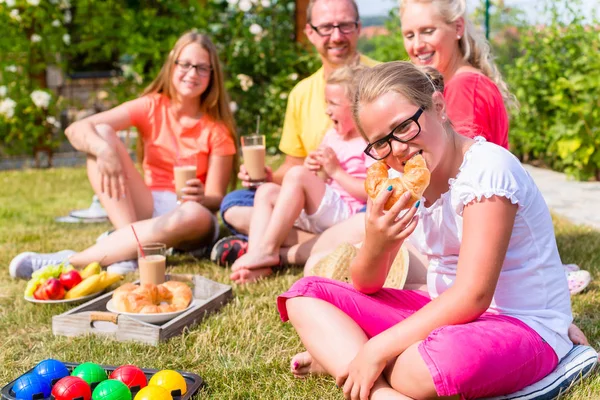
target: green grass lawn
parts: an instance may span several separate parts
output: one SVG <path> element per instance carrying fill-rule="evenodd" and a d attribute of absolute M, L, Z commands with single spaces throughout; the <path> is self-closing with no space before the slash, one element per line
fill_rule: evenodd
<path fill-rule="evenodd" d="M 52 333 L 51 316 L 67 311 L 70 306 L 48 306 L 29 303 L 23 299 L 25 281 L 12 281 L 8 273 L 8 265 L 13 256 L 22 251 L 56 251 L 62 249 L 81 250 L 93 243 L 97 235 L 109 228 L 109 224 L 73 225 L 55 223 L 54 217 L 68 214 L 70 210 L 88 207 L 92 196 L 85 169 L 61 169 L 0 172 L 0 262 L 6 269 L 0 276 L 0 385 L 4 385 L 46 357 L 75 362 L 89 361 L 109 365 L 134 364 L 144 368 L 171 368 L 194 372 L 203 377 L 207 384 L 197 398 L 226 399 L 341 399 L 341 394 L 331 378 L 312 378 L 302 381 L 293 379 L 288 372 L 289 359 L 303 348 L 291 325 L 281 323 L 275 305 L 276 295 L 286 290 L 302 273 L 298 270 L 288 269 L 276 277 L 251 286 L 234 286 L 234 299 L 220 311 L 184 333 L 156 347 L 114 341 L 93 336 L 77 338 L 54 337 Z M 588 228 L 574 226 L 556 217 L 555 224 L 559 247 L 564 262 L 576 262 L 597 277 L 600 264 L 600 233 Z M 594 347 L 600 347 L 599 287 L 596 280 L 589 289 L 575 298 L 573 304 L 576 323 L 584 330 Z M 208 262 L 199 262 L 189 257 L 169 258 L 175 272 L 200 274 L 216 281 L 229 284 L 227 271 Z M 600 398 L 600 376 L 595 374 L 564 398 L 571 399 Z"/>

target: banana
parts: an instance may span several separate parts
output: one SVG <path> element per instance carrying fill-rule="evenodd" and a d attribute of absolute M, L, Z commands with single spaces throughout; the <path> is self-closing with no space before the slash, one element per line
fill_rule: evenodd
<path fill-rule="evenodd" d="M 98 274 L 102 271 L 101 266 L 99 262 L 93 262 L 89 264 L 80 272 L 80 274 L 83 280 L 96 274 Z"/>
<path fill-rule="evenodd" d="M 119 274 L 110 272 L 104 272 L 104 271 L 99 275 L 101 276 L 101 280 L 98 286 L 99 286 L 99 290 L 103 290 L 107 288 L 117 282 L 123 279 L 123 276 Z"/>
<path fill-rule="evenodd" d="M 102 278 L 101 274 L 95 274 L 86 278 L 66 293 L 64 299 L 73 299 L 89 295 L 98 292 Z"/>

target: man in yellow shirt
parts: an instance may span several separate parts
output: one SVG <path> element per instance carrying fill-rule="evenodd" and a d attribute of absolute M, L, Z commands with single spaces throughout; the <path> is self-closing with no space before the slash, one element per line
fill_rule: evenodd
<path fill-rule="evenodd" d="M 330 126 L 330 119 L 325 113 L 325 82 L 330 73 L 337 68 L 346 64 L 361 63 L 368 66 L 374 66 L 377 62 L 358 53 L 356 48 L 361 28 L 358 9 L 355 0 L 311 0 L 307 8 L 307 23 L 305 27 L 306 35 L 317 51 L 322 61 L 322 66 L 317 72 L 298 83 L 289 94 L 282 136 L 279 147 L 286 156 L 284 163 L 274 172 L 267 166 L 267 180 L 280 184 L 287 171 L 293 166 L 302 165 L 308 153 L 318 148 L 325 133 Z M 229 193 L 223 200 L 221 207 L 221 214 L 224 222 L 239 238 L 231 237 L 223 239 L 216 244 L 211 255 L 211 260 L 221 265 L 230 264 L 245 251 L 247 244 L 244 239 L 249 231 L 254 201 L 254 190 L 243 189 Z M 300 231 L 295 231 L 285 244 L 290 245 L 305 240 Z M 245 185 L 250 179 L 242 165 L 238 176 Z"/>

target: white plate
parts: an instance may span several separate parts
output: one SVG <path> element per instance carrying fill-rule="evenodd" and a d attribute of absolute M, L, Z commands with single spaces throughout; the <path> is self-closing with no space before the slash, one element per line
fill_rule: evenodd
<path fill-rule="evenodd" d="M 24 296 L 24 299 L 32 303 L 45 304 L 58 304 L 79 303 L 96 297 L 103 293 L 103 290 L 95 293 L 85 296 L 73 299 L 50 300 L 40 300 L 33 297 Z"/>
<path fill-rule="evenodd" d="M 174 312 L 149 314 L 124 312 L 117 310 L 113 303 L 112 299 L 107 302 L 106 307 L 108 311 L 119 314 L 126 315 L 132 318 L 137 319 L 141 321 L 153 324 L 157 324 L 165 322 L 170 320 L 176 317 L 185 312 L 195 305 L 195 301 L 193 298 L 190 304 L 186 309 Z"/>

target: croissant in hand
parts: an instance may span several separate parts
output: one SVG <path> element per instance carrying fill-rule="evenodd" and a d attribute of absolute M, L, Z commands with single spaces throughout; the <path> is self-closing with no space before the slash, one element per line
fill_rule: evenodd
<path fill-rule="evenodd" d="M 375 163 L 368 168 L 365 183 L 365 189 L 369 197 L 374 200 L 381 190 L 387 190 L 388 186 L 392 186 L 393 190 L 384 207 L 385 210 L 389 210 L 400 198 L 408 190 L 411 194 L 411 198 L 406 208 L 410 207 L 421 198 L 430 181 L 430 174 L 425 161 L 421 154 L 417 154 L 409 159 L 405 164 L 403 176 L 392 179 L 388 178 L 388 170 L 386 164 L 382 161 Z"/>

